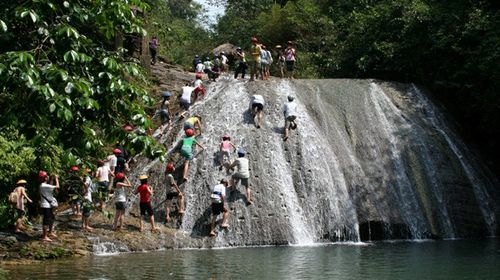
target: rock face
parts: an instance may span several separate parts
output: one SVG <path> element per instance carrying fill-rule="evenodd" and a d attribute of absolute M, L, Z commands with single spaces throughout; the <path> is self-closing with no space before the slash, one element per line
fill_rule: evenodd
<path fill-rule="evenodd" d="M 189 181 L 182 186 L 186 196 L 186 213 L 182 219 L 181 237 L 174 247 L 216 247 L 279 244 L 304 244 L 333 241 L 353 241 L 398 238 L 452 238 L 496 235 L 498 214 L 498 196 L 494 192 L 499 183 L 487 175 L 471 154 L 446 124 L 444 119 L 431 102 L 414 85 L 385 83 L 367 80 L 277 80 L 250 82 L 236 81 L 226 76 L 208 87 L 207 96 L 192 107 L 191 112 L 203 116 L 204 132 L 197 140 L 208 148 L 197 154 L 190 167 Z M 225 171 L 218 171 L 217 156 L 221 136 L 226 133 L 230 134 L 235 144 L 246 149 L 250 161 L 251 183 L 255 204 L 247 207 L 243 187 L 238 186 L 237 191 L 228 197 L 231 213 L 228 230 L 220 229 L 216 238 L 206 238 L 210 216 L 210 190 L 222 178 L 229 178 Z M 163 220 L 164 184 L 164 163 L 141 159 L 133 173 L 149 173 L 155 192 L 154 205 Z M 289 140 L 285 142 L 281 138 L 284 125 L 282 107 L 288 94 L 295 95 L 299 113 L 296 130 L 291 131 Z M 252 94 L 262 94 L 266 100 L 264 126 L 257 130 L 248 109 Z M 180 129 L 175 131 L 178 140 L 184 134 Z M 182 160 L 178 160 L 175 167 L 182 169 Z"/>

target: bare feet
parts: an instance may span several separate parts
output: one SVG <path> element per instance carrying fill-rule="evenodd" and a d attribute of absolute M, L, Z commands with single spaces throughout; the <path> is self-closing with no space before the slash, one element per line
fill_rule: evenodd
<path fill-rule="evenodd" d="M 186 212 L 182 209 L 181 209 L 177 212 L 180 214 L 184 214 Z"/>
<path fill-rule="evenodd" d="M 210 237 L 213 237 L 217 234 L 213 231 L 211 231 L 209 234 Z"/>
<path fill-rule="evenodd" d="M 57 238 L 57 235 L 54 233 L 50 233 L 49 236 L 55 238 Z"/>
<path fill-rule="evenodd" d="M 150 232 L 155 233 L 159 231 L 159 228 L 155 227 L 150 230 L 152 231 Z"/>
<path fill-rule="evenodd" d="M 41 239 L 43 240 L 41 241 L 48 242 L 52 242 L 52 240 L 50 238 L 46 237 Z"/>

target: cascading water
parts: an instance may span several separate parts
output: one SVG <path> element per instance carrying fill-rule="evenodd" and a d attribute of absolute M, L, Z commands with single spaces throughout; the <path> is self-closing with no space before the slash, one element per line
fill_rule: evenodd
<path fill-rule="evenodd" d="M 190 111 L 203 117 L 204 133 L 196 139 L 208 149 L 197 154 L 190 166 L 189 180 L 182 187 L 186 195 L 186 210 L 180 230 L 193 242 L 179 241 L 178 247 L 215 247 L 257 245 L 296 244 L 300 245 L 328 241 L 355 241 L 385 238 L 420 238 L 438 237 L 449 238 L 495 234 L 496 226 L 496 203 L 488 193 L 496 183 L 471 166 L 472 156 L 450 132 L 432 104 L 412 85 L 381 83 L 364 80 L 276 80 L 252 82 L 237 81 L 223 76 L 215 83 L 209 85 L 206 97 L 195 104 Z M 206 238 L 210 216 L 210 190 L 222 178 L 230 178 L 225 170 L 219 171 L 217 156 L 221 136 L 227 132 L 235 144 L 246 149 L 250 161 L 251 185 L 255 202 L 253 206 L 246 206 L 244 187 L 239 186 L 237 192 L 228 196 L 228 203 L 231 213 L 229 230 L 220 229 L 216 238 Z M 141 159 L 134 173 L 150 173 L 150 182 L 156 191 L 153 203 L 157 209 L 163 209 L 163 163 Z M 288 94 L 295 95 L 299 113 L 297 130 L 292 130 L 289 141 L 282 141 L 283 119 L 282 107 Z M 265 97 L 264 126 L 256 129 L 248 110 L 250 98 L 254 93 Z M 174 132 L 179 140 L 183 134 L 182 130 Z M 176 162 L 177 168 L 182 168 L 182 160 Z"/>

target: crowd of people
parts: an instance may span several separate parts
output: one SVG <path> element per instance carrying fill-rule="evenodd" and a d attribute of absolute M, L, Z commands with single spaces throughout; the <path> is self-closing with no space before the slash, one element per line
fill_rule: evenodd
<path fill-rule="evenodd" d="M 64 184 L 74 216 L 81 216 L 82 229 L 91 233 L 90 219 L 93 209 L 104 212 L 107 203 L 114 200 L 115 212 L 112 229 L 118 231 L 123 229 L 129 191 L 134 187 L 127 176 L 130 158 L 123 147 L 119 146 L 112 149 L 112 154 L 103 160 L 99 160 L 95 172 L 88 168 L 81 170 L 79 166 L 71 166 Z M 192 63 L 196 73 L 194 81 L 183 86 L 179 100 L 180 106 L 183 110 L 179 115 L 179 119 L 184 121 L 184 136 L 168 154 L 178 153 L 183 158 L 182 169 L 182 177 L 179 181 L 175 177 L 175 165 L 171 162 L 166 164 L 164 185 L 166 194 L 165 205 L 165 223 L 170 223 L 174 198 L 177 200 L 177 212 L 180 220 L 184 212 L 185 196 L 181 189 L 182 184 L 188 181 L 189 165 L 195 156 L 194 151 L 196 146 L 203 151 L 206 147 L 195 138 L 203 133 L 202 116 L 191 114 L 189 110 L 192 104 L 207 94 L 202 80 L 216 80 L 221 73 L 228 71 L 228 59 L 222 51 L 213 63 L 208 56 L 204 62 L 197 55 Z M 221 228 L 228 228 L 229 211 L 226 205 L 226 189 L 234 191 L 240 183 L 245 187 L 246 201 L 247 206 L 254 204 L 251 193 L 249 165 L 245 150 L 235 145 L 228 134 L 223 134 L 219 149 L 219 170 L 225 168 L 228 173 L 232 173 L 229 179 L 223 177 L 210 194 L 212 215 L 209 236 L 216 236 L 215 226 L 218 215 L 223 214 Z M 42 240 L 50 243 L 56 235 L 54 229 L 54 209 L 59 205 L 54 192 L 61 188 L 59 177 L 55 175 L 51 177 L 44 171 L 40 171 L 38 175 L 40 197 L 39 204 L 43 218 L 42 222 L 43 228 Z M 263 44 L 259 44 L 257 39 L 253 36 L 251 49 L 250 80 L 260 79 L 265 80 L 269 78 L 269 67 L 273 60 L 271 52 Z M 140 183 L 133 193 L 139 195 L 140 216 L 150 221 L 152 232 L 157 231 L 151 199 L 154 190 L 148 183 L 148 176 L 143 174 L 138 177 Z M 26 190 L 26 180 L 20 179 L 8 199 L 17 210 L 16 232 L 24 231 L 25 202 L 33 203 Z M 280 74 L 284 78 L 285 68 L 289 78 L 293 79 L 293 71 L 296 57 L 292 42 L 288 42 L 286 50 L 282 50 L 280 46 L 276 46 Z M 283 141 L 289 138 L 289 130 L 297 127 L 296 121 L 297 111 L 294 97 L 289 95 L 283 107 L 284 120 Z M 162 100 L 157 113 L 161 120 L 159 137 L 163 136 L 164 130 L 173 126 L 173 121 L 171 117 L 170 100 L 173 94 L 167 91 L 162 94 Z M 263 125 L 265 102 L 263 95 L 252 95 L 249 108 L 257 129 Z M 237 66 L 234 73 L 235 79 L 241 73 L 243 79 L 248 66 L 244 52 L 238 47 L 236 52 Z M 231 147 L 236 151 L 237 157 L 231 161 Z M 158 44 L 157 40 L 149 46 L 156 51 Z M 152 63 L 156 63 L 156 52 L 152 52 Z M 140 218 L 140 231 L 144 230 L 143 218 Z M 133 127 L 124 127 L 127 132 Z"/>

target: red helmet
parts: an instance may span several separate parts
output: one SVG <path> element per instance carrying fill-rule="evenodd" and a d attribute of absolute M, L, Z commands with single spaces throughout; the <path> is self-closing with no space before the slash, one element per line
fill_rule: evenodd
<path fill-rule="evenodd" d="M 203 74 L 201 73 L 196 73 L 196 77 L 197 79 L 201 79 L 203 76 Z"/>
<path fill-rule="evenodd" d="M 79 167 L 75 165 L 73 166 L 71 166 L 70 170 L 74 172 L 75 172 L 79 171 Z"/>
<path fill-rule="evenodd" d="M 40 172 L 39 170 L 38 176 L 38 180 L 39 182 L 43 182 L 48 175 L 46 174 L 48 173 L 42 170 Z"/>
<path fill-rule="evenodd" d="M 194 135 L 194 130 L 190 128 L 188 129 L 186 129 L 185 132 L 186 135 L 189 136 L 189 137 Z"/>
<path fill-rule="evenodd" d="M 121 172 L 120 172 L 116 174 L 115 177 L 117 180 L 120 180 L 125 178 L 125 174 Z"/>
<path fill-rule="evenodd" d="M 226 134 L 225 133 L 222 137 L 223 140 L 227 140 L 225 139 L 230 140 L 230 135 Z"/>
<path fill-rule="evenodd" d="M 122 152 L 120 149 L 116 148 L 114 150 L 113 148 L 113 153 L 116 154 L 121 154 Z"/>
<path fill-rule="evenodd" d="M 251 42 L 258 42 L 257 38 L 256 37 L 252 37 L 251 40 Z"/>
<path fill-rule="evenodd" d="M 175 170 L 174 165 L 173 163 L 168 163 L 166 167 L 166 171 L 169 172 L 173 172 Z"/>

